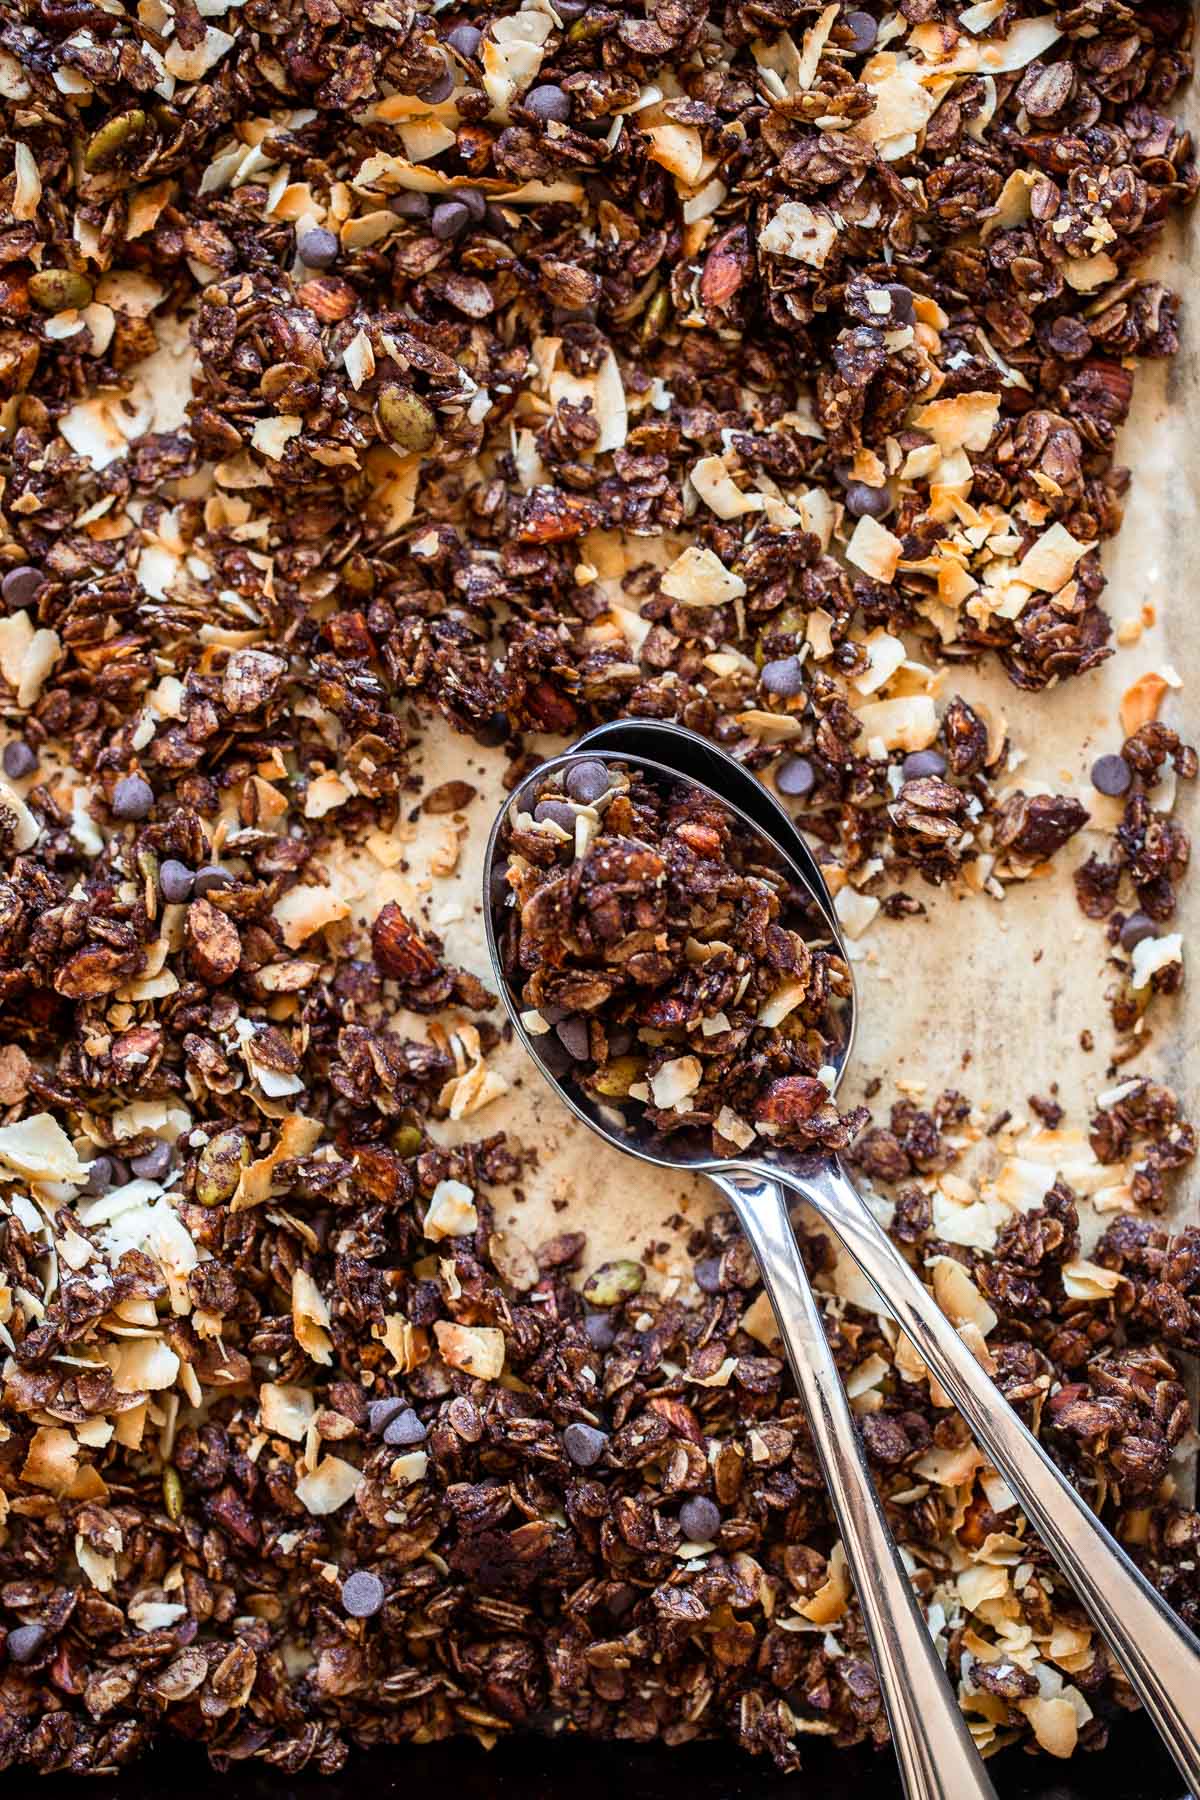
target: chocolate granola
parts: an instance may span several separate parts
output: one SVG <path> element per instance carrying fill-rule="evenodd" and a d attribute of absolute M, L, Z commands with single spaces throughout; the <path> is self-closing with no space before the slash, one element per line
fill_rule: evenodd
<path fill-rule="evenodd" d="M 1198 184 L 1192 143 L 1169 109 L 1193 67 L 1186 0 L 819 5 L 818 0 L 659 0 L 644 10 L 573 0 L 422 12 L 401 0 L 11 0 L 0 12 L 0 688 L 6 736 L 0 784 L 0 1767 L 117 1769 L 170 1733 L 204 1746 L 213 1763 L 335 1770 L 352 1747 L 546 1729 L 671 1745 L 718 1734 L 794 1768 L 809 1736 L 884 1744 L 888 1726 L 814 1456 L 749 1253 L 725 1213 L 692 1230 L 689 1269 L 666 1277 L 654 1243 L 604 1264 L 575 1229 L 524 1244 L 498 1225 L 538 1151 L 504 1135 L 493 998 L 414 905 L 391 897 L 359 933 L 338 870 L 361 850 L 380 879 L 406 866 L 417 808 L 439 822 L 430 880 L 457 867 L 474 787 L 462 769 L 423 797 L 413 758 L 438 716 L 474 746 L 505 747 L 515 782 L 547 747 L 610 715 L 676 719 L 716 739 L 785 796 L 814 837 L 851 945 L 882 915 L 915 921 L 935 885 L 989 902 L 1065 859 L 1104 806 L 1024 778 L 1006 720 L 955 690 L 981 657 L 1049 705 L 1143 627 L 1107 614 L 1098 548 L 1118 530 L 1129 477 L 1114 455 L 1139 362 L 1177 349 L 1179 303 L 1144 260 Z M 1200 1341 L 1200 1246 L 1158 1218 L 1196 1139 L 1174 1094 L 1138 1073 L 1101 1094 L 1087 1135 L 1048 1097 L 974 1096 L 927 1093 L 909 1077 L 852 1150 L 881 1214 L 1012 1402 L 1189 1623 L 1200 1624 L 1199 1518 L 1170 1471 L 1189 1439 L 1180 1358 Z M 1018 1510 L 906 1343 L 855 1298 L 825 1238 L 804 1239 L 887 1508 L 978 1743 L 1096 1748 L 1131 1693 Z M 1105 921 L 1120 1060 L 1139 1054 L 1184 965 L 1173 917 L 1189 844 L 1169 805 L 1196 758 L 1161 718 L 1170 672 L 1149 669 L 1126 692 L 1111 848 L 1078 871 L 1084 911 Z M 1084 1203 L 1113 1217 L 1084 1255 Z"/>
<path fill-rule="evenodd" d="M 850 995 L 850 973 L 836 947 L 818 947 L 802 929 L 805 899 L 769 841 L 704 789 L 620 764 L 580 758 L 538 783 L 531 811 L 510 811 L 501 840 L 516 910 L 501 942 L 503 964 L 524 1005 L 522 1020 L 545 1064 L 603 1103 L 637 1102 L 652 1129 L 662 1137 L 685 1131 L 720 1158 L 744 1149 L 758 1137 L 784 1148 L 845 1150 L 866 1109 L 842 1115 L 831 1098 L 842 1041 L 837 1012 Z"/>

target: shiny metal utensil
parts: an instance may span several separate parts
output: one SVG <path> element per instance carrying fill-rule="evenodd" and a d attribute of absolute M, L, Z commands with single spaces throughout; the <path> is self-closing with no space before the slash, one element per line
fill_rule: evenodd
<path fill-rule="evenodd" d="M 687 1161 L 696 1172 L 737 1176 L 745 1182 L 785 1183 L 809 1202 L 846 1247 L 968 1424 L 975 1438 L 1018 1495 L 1023 1508 L 1104 1637 L 1157 1728 L 1193 1794 L 1200 1797 L 1200 1644 L 1175 1616 L 1010 1407 L 862 1199 L 837 1157 L 820 1160 L 768 1150 L 726 1162 L 700 1155 Z M 745 805 L 746 783 L 759 786 L 752 775 L 714 746 L 681 727 L 642 720 L 628 751 L 616 734 L 625 727 L 604 727 L 582 740 L 573 755 L 622 758 L 701 782 L 726 804 L 764 829 L 801 877 L 804 868 L 792 852 L 798 831 L 768 795 L 771 811 Z M 588 1118 L 610 1141 L 661 1167 L 679 1166 L 665 1146 Z M 567 1103 L 585 1118 L 568 1084 L 556 1084 Z M 845 1048 L 833 1060 L 839 1079 L 846 1065 Z M 827 895 L 819 909 L 827 918 L 833 909 Z M 847 1046 L 853 1035 L 853 1019 L 843 1033 Z M 785 819 L 785 829 L 774 830 L 775 818 Z"/>
<path fill-rule="evenodd" d="M 995 1800 L 995 1794 L 933 1643 L 879 1499 L 791 1225 L 785 1193 L 779 1181 L 755 1169 L 714 1164 L 704 1170 L 732 1206 L 755 1253 L 809 1422 L 871 1644 L 908 1800 Z M 644 1154 L 626 1134 L 613 1132 L 613 1114 L 558 1080 L 547 1068 L 521 1022 L 521 1003 L 505 977 L 502 941 L 509 923 L 496 874 L 503 819 L 547 774 L 572 759 L 559 758 L 541 768 L 501 810 L 485 856 L 486 915 L 489 945 L 514 1026 L 573 1111 L 621 1148 Z M 836 919 L 827 900 L 815 909 L 824 930 L 836 936 Z M 687 1166 L 686 1158 L 672 1163 L 669 1144 L 649 1159 L 664 1166 Z M 654 763 L 638 754 L 637 766 L 650 770 Z"/>

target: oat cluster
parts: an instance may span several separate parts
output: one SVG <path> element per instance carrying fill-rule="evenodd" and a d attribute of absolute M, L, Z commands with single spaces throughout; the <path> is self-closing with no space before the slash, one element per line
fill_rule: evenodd
<path fill-rule="evenodd" d="M 671 1744 L 722 1734 L 793 1769 L 809 1736 L 883 1743 L 887 1724 L 811 1446 L 748 1251 L 724 1215 L 691 1234 L 692 1269 L 672 1272 L 653 1241 L 598 1269 L 577 1230 L 534 1244 L 500 1228 L 539 1150 L 505 1136 L 495 999 L 394 899 L 360 935 L 338 869 L 350 848 L 383 873 L 404 867 L 431 719 L 510 757 L 513 782 L 553 743 L 608 715 L 676 719 L 720 741 L 791 803 L 817 843 L 847 937 L 923 908 L 927 883 L 994 897 L 1063 856 L 1088 817 L 1078 798 L 1024 786 L 1006 723 L 956 694 L 955 665 L 986 656 L 1056 707 L 1111 650 L 1098 547 L 1118 529 L 1128 476 L 1113 459 L 1139 360 L 1175 350 L 1178 304 L 1143 261 L 1198 176 L 1169 105 L 1192 70 L 1185 0 L 821 5 L 819 0 L 544 0 L 422 13 L 398 0 L 12 0 L 0 10 L 0 830 L 0 1767 L 115 1769 L 167 1734 L 289 1771 L 337 1769 L 354 1746 L 545 1728 Z M 1104 1092 L 1086 1134 L 1045 1094 L 998 1113 L 912 1084 L 852 1152 L 903 1247 L 1041 1438 L 1192 1624 L 1200 1524 L 1169 1474 L 1188 1429 L 1178 1355 L 1200 1349 L 1200 1245 L 1155 1223 L 1195 1137 L 1170 1091 L 1134 1072 Z M 818 1240 L 806 1246 L 884 1498 L 978 1743 L 1097 1747 L 1130 1694 L 1003 1485 L 911 1354 Z M 1169 809 L 1197 757 L 1159 717 L 1173 671 L 1136 681 L 1094 784 L 1124 802 L 1110 850 L 1076 872 L 1084 912 L 1105 922 L 1117 1066 L 1149 1043 L 1154 1001 L 1182 980 L 1182 936 L 1170 928 L 1190 846 Z M 419 801 L 442 825 L 430 877 L 455 870 L 474 786 L 451 778 Z M 782 1022 L 783 1081 L 819 1081 L 818 1050 Z M 591 1025 L 593 1082 L 621 1058 Z M 789 937 L 783 972 L 818 958 Z"/>

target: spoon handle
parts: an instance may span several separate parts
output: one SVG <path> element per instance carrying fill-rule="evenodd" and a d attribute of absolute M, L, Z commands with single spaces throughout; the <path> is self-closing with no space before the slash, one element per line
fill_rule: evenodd
<path fill-rule="evenodd" d="M 1021 1505 L 1105 1638 L 1170 1751 L 1192 1794 L 1200 1795 L 1200 1644 L 1178 1619 L 1068 1481 L 1010 1406 L 866 1205 L 840 1165 L 834 1160 L 810 1178 L 785 1177 L 837 1234 L 952 1401 L 980 1445 L 1020 1499 Z"/>
<path fill-rule="evenodd" d="M 784 1191 L 777 1182 L 739 1171 L 712 1176 L 734 1208 L 755 1253 L 808 1417 L 871 1644 L 905 1790 L 910 1800 L 995 1800 L 995 1795 L 938 1655 L 881 1506 L 793 1232 Z"/>

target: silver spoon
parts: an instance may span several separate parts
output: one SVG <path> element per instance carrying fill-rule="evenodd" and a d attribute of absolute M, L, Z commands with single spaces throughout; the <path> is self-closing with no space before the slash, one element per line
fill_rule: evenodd
<path fill-rule="evenodd" d="M 757 1252 L 760 1219 L 775 1214 L 779 1181 L 806 1199 L 843 1242 L 1011 1488 L 1110 1647 L 1167 1746 L 1192 1793 L 1200 1796 L 1200 1646 L 1067 1480 L 997 1389 L 856 1190 L 838 1158 L 811 1159 L 766 1148 L 754 1157 L 720 1160 L 697 1150 L 685 1166 L 711 1176 L 727 1191 Z M 637 723 L 637 746 L 620 752 L 644 767 L 653 759 L 663 774 L 700 780 L 718 799 L 766 832 L 793 867 L 799 885 L 814 890 L 794 853 L 797 831 L 757 782 L 731 758 L 684 728 L 649 721 Z M 660 1167 L 678 1168 L 681 1159 L 644 1129 L 614 1130 L 612 1121 L 590 1116 L 569 1084 L 555 1083 L 569 1106 L 611 1142 Z M 625 727 L 613 725 L 588 735 L 573 756 L 613 757 Z M 841 1048 L 831 1059 L 840 1081 L 853 1035 L 853 998 Z M 567 760 L 558 757 L 531 776 L 518 793 Z M 499 820 L 488 849 L 487 868 L 497 859 Z M 515 1017 L 516 1028 L 536 1058 L 539 1050 Z M 827 893 L 818 909 L 828 920 L 833 910 Z M 748 806 L 748 787 L 758 790 Z M 484 907 L 492 934 L 491 907 Z"/>
<path fill-rule="evenodd" d="M 553 1075 L 521 1020 L 521 1004 L 505 977 L 501 941 L 507 923 L 496 874 L 503 823 L 511 807 L 532 811 L 531 787 L 536 789 L 549 771 L 581 758 L 557 758 L 541 767 L 501 809 L 485 857 L 488 902 L 485 906 L 490 951 L 514 1026 L 575 1114 L 617 1146 L 666 1167 L 701 1166 L 733 1207 L 754 1250 L 796 1383 L 804 1403 L 871 1643 L 905 1790 L 911 1800 L 995 1800 L 995 1794 L 938 1656 L 881 1505 L 791 1226 L 784 1189 L 774 1175 L 738 1165 L 698 1164 L 691 1158 L 646 1149 L 650 1133 L 617 1129 L 607 1110 Z M 816 907 L 824 936 L 836 935 L 836 918 L 826 896 Z M 639 768 L 655 766 L 638 754 Z M 805 849 L 817 881 L 816 864 Z"/>

